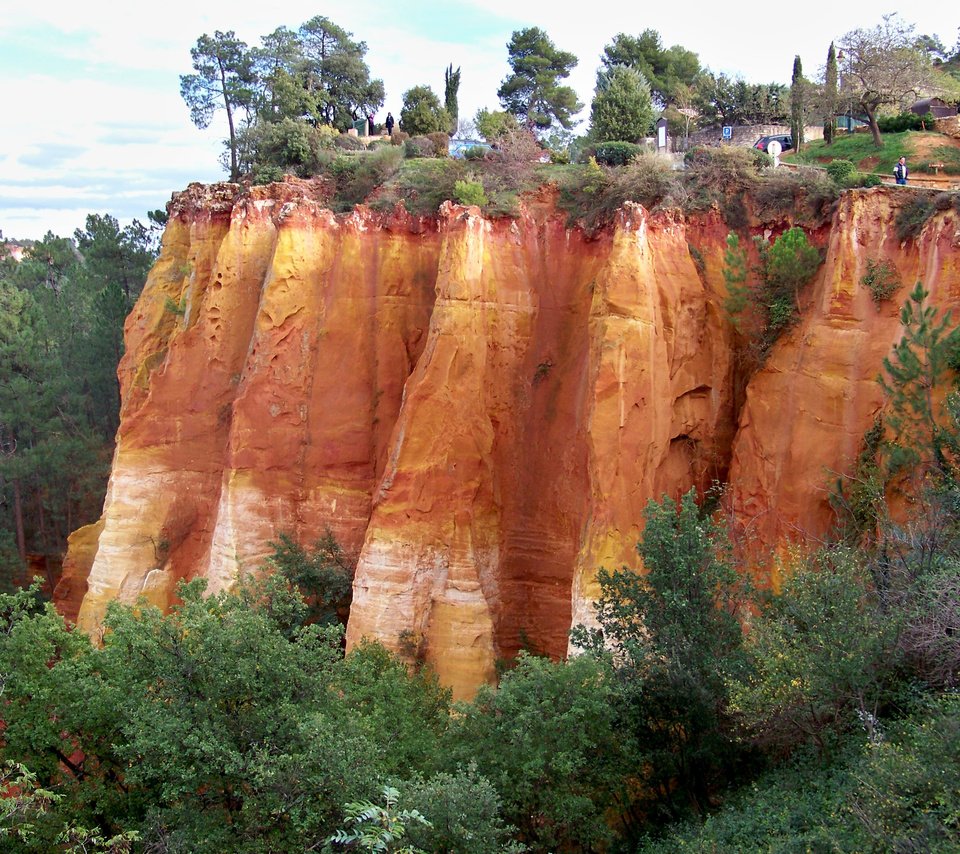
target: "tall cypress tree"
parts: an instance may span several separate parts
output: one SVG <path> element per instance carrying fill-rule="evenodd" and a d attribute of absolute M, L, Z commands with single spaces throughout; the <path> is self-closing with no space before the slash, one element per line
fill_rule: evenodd
<path fill-rule="evenodd" d="M 836 130 L 836 115 L 838 103 L 838 73 L 837 58 L 834 43 L 831 42 L 828 53 L 826 68 L 824 88 L 824 139 L 827 145 L 832 144 Z"/>
<path fill-rule="evenodd" d="M 795 149 L 799 152 L 803 144 L 805 96 L 805 82 L 803 76 L 800 56 L 796 55 L 794 61 L 791 88 L 791 129 Z"/>
<path fill-rule="evenodd" d="M 450 117 L 450 133 L 455 135 L 458 122 L 458 91 L 460 83 L 461 70 L 459 66 L 454 73 L 452 62 L 445 71 L 445 76 L 444 105 Z"/>

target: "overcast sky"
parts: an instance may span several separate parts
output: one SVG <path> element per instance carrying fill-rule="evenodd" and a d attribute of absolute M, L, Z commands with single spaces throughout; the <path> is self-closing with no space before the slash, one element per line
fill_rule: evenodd
<path fill-rule="evenodd" d="M 514 0 L 406 0 L 354 0 L 323 5 L 295 0 L 276 3 L 235 0 L 171 0 L 145 4 L 69 0 L 0 0 L 0 78 L 4 83 L 0 121 L 0 229 L 6 238 L 41 238 L 48 230 L 69 237 L 90 212 L 112 214 L 125 223 L 167 203 L 171 193 L 194 181 L 210 182 L 224 178 L 218 159 L 227 128 L 221 111 L 206 132 L 193 127 L 179 93 L 179 75 L 192 72 L 189 51 L 200 34 L 232 29 L 252 47 L 278 26 L 295 27 L 321 13 L 367 43 L 371 74 L 384 80 L 387 98 L 380 121 L 389 109 L 398 116 L 403 92 L 415 84 L 430 84 L 442 97 L 444 68 L 450 63 L 461 67 L 460 114 L 471 117 L 481 107 L 499 108 L 495 92 L 508 71 L 505 46 L 514 30 L 531 26 L 543 27 L 557 46 L 580 57 L 569 82 L 588 105 L 602 48 L 619 32 L 636 35 L 648 27 L 659 31 L 665 46 L 679 44 L 699 54 L 702 65 L 756 82 L 789 82 L 795 53 L 801 56 L 805 75 L 813 77 L 824 63 L 829 43 L 850 29 L 877 25 L 886 9 L 866 0 L 796 4 L 741 0 L 645 3 L 521 2 Z M 930 2 L 911 7 L 902 16 L 921 33 L 937 34 L 948 47 L 956 44 L 960 10 L 956 3 Z"/>

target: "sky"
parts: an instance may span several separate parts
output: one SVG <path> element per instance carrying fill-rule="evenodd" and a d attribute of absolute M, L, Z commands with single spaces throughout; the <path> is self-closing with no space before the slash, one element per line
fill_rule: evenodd
<path fill-rule="evenodd" d="M 353 0 L 323 4 L 293 0 L 275 3 L 240 0 L 167 0 L 146 5 L 100 0 L 0 0 L 0 232 L 7 239 L 40 239 L 49 231 L 64 237 L 83 227 L 88 213 L 110 213 L 124 224 L 166 204 L 171 194 L 194 181 L 211 182 L 225 178 L 219 159 L 227 127 L 222 110 L 207 130 L 196 129 L 179 94 L 179 75 L 192 73 L 190 51 L 200 34 L 232 30 L 251 47 L 280 25 L 294 29 L 316 15 L 324 15 L 366 43 L 372 76 L 384 80 L 387 99 L 378 121 L 390 110 L 398 117 L 404 91 L 418 84 L 429 84 L 442 97 L 445 67 L 461 67 L 460 115 L 471 118 L 479 108 L 499 109 L 496 91 L 508 70 L 506 45 L 515 29 L 542 27 L 559 48 L 576 54 L 580 63 L 567 81 L 588 106 L 602 49 L 620 32 L 636 35 L 649 27 L 659 32 L 664 46 L 678 44 L 697 53 L 703 66 L 751 81 L 789 83 L 795 55 L 800 54 L 806 76 L 814 78 L 824 63 L 829 44 L 853 28 L 876 26 L 887 11 L 870 0 L 808 0 L 803 5 L 739 0 L 615 4 L 560 0 L 548 3 L 511 0 L 405 0 Z M 900 15 L 920 33 L 937 34 L 948 47 L 957 43 L 960 6 L 940 1 L 919 4 Z"/>

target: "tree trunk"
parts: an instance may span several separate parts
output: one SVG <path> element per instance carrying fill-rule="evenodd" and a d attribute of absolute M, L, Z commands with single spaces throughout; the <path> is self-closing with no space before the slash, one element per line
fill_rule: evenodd
<path fill-rule="evenodd" d="M 26 566 L 26 552 L 22 502 L 20 488 L 19 480 L 15 478 L 12 482 L 13 488 L 15 524 L 18 552 L 20 560 L 24 567 Z"/>
<path fill-rule="evenodd" d="M 874 144 L 878 148 L 882 148 L 883 144 L 876 117 L 875 109 L 865 108 L 867 114 L 868 120 L 872 135 Z"/>
<path fill-rule="evenodd" d="M 230 100 L 228 93 L 228 86 L 226 78 L 226 71 L 222 62 L 218 60 L 221 78 L 221 84 L 228 122 L 229 134 L 230 162 L 230 179 L 232 183 L 239 179 L 237 159 L 237 147 L 233 115 Z"/>

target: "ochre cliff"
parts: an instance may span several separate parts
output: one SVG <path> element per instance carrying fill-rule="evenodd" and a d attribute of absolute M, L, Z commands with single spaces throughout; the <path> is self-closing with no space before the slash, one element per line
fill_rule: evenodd
<path fill-rule="evenodd" d="M 900 308 L 916 281 L 922 282 L 933 304 L 960 317 L 960 233 L 954 208 L 931 219 L 917 241 L 899 242 L 895 221 L 902 195 L 888 189 L 843 194 L 832 224 L 824 264 L 807 295 L 800 322 L 778 342 L 764 368 L 750 379 L 734 446 L 729 478 L 732 510 L 740 531 L 755 545 L 782 549 L 792 543 L 817 542 L 830 532 L 834 522 L 828 492 L 840 473 L 851 474 L 864 434 L 880 411 L 884 401 L 878 381 L 884 359 L 901 337 Z M 890 300 L 876 304 L 868 288 L 861 284 L 869 260 L 890 262 L 903 285 Z"/>
<path fill-rule="evenodd" d="M 171 602 L 177 579 L 204 576 L 215 590 L 231 583 L 240 567 L 258 567 L 281 531 L 309 544 L 328 527 L 358 560 L 347 643 L 374 637 L 393 649 L 422 654 L 459 697 L 494 676 L 495 663 L 525 645 L 555 656 L 565 653 L 570 625 L 591 620 L 597 566 L 635 565 L 643 508 L 649 499 L 728 479 L 736 520 L 766 546 L 823 534 L 832 523 L 826 499 L 827 472 L 845 470 L 881 402 L 874 378 L 899 331 L 898 298 L 877 308 L 860 282 L 866 258 L 890 258 L 908 284 L 920 277 L 941 305 L 960 299 L 955 215 L 939 214 L 916 243 L 898 244 L 891 235 L 896 197 L 884 189 L 844 194 L 826 239 L 828 259 L 808 291 L 802 320 L 747 384 L 723 304 L 722 258 L 727 228 L 714 213 L 688 221 L 628 205 L 612 228 L 589 237 L 544 205 L 532 205 L 517 219 L 485 220 L 476 209 L 446 205 L 437 220 L 359 210 L 346 217 L 325 211 L 306 181 L 244 191 L 235 185 L 195 186 L 174 198 L 160 258 L 127 325 L 127 351 L 120 368 L 124 404 L 110 485 L 101 522 L 74 535 L 57 599 L 63 612 L 95 632 L 109 600 Z"/>

